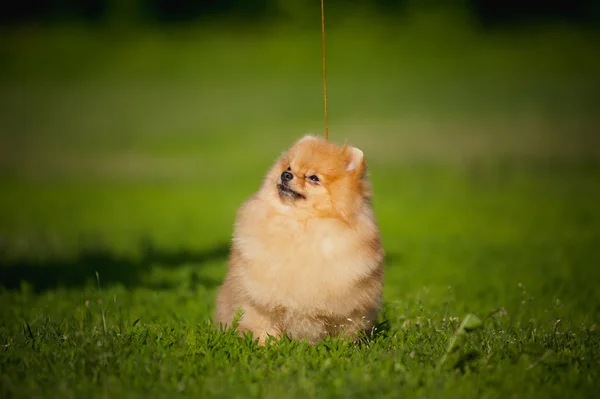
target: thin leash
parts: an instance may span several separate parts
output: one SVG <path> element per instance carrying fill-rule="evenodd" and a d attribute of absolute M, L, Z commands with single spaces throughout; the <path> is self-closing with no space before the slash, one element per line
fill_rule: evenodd
<path fill-rule="evenodd" d="M 328 135 L 329 121 L 327 103 L 327 90 L 326 67 L 325 37 L 324 16 L 324 0 L 321 0 L 321 26 L 322 58 L 323 76 L 324 98 L 324 106 L 325 128 L 325 137 L 328 142 Z"/>

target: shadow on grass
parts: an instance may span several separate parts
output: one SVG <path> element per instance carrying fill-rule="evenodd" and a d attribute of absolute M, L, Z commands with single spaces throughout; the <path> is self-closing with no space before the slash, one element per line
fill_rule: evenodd
<path fill-rule="evenodd" d="M 0 258 L 0 287 L 10 290 L 20 289 L 22 282 L 28 282 L 36 293 L 59 287 L 80 287 L 95 279 L 96 271 L 99 275 L 101 286 L 119 283 L 128 288 L 139 286 L 148 286 L 159 289 L 172 288 L 168 282 L 150 283 L 144 281 L 144 277 L 155 267 L 172 269 L 191 264 L 199 268 L 204 264 L 214 261 L 223 261 L 227 258 L 229 251 L 229 244 L 222 243 L 206 250 L 193 250 L 189 249 L 169 250 L 158 249 L 150 242 L 142 242 L 140 255 L 136 257 L 128 257 L 114 253 L 106 247 L 96 246 L 84 249 L 73 258 L 26 259 L 22 258 L 10 259 Z M 220 280 L 209 278 L 193 273 L 190 279 L 191 286 L 203 286 L 211 288 L 221 284 Z"/>
<path fill-rule="evenodd" d="M 70 288 L 75 287 L 82 287 L 90 282 L 94 282 L 98 271 L 101 285 L 121 284 L 128 288 L 144 286 L 156 289 L 165 289 L 174 288 L 173 283 L 166 281 L 148 281 L 144 278 L 156 267 L 167 269 L 175 269 L 188 264 L 199 270 L 207 263 L 217 261 L 226 261 L 230 248 L 228 243 L 220 243 L 208 249 L 194 250 L 187 248 L 175 250 L 158 249 L 151 241 L 141 240 L 139 255 L 135 257 L 129 257 L 115 253 L 109 248 L 98 243 L 91 245 L 83 245 L 83 249 L 74 257 L 45 256 L 39 259 L 23 258 L 9 258 L 0 253 L 0 286 L 8 290 L 20 290 L 22 282 L 27 282 L 36 293 L 60 287 Z M 190 277 L 189 286 L 203 286 L 207 288 L 213 288 L 221 284 L 221 280 L 204 276 L 194 271 Z M 386 254 L 385 265 L 398 263 L 401 259 L 398 254 Z"/>

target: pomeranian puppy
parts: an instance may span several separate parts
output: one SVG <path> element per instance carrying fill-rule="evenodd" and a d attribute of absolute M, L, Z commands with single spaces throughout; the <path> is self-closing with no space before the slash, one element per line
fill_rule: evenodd
<path fill-rule="evenodd" d="M 269 336 L 277 338 L 285 336 L 313 344 L 328 336 L 341 336 L 355 340 L 360 332 L 370 334 L 375 324 L 382 299 L 383 277 L 383 251 L 378 227 L 371 203 L 371 186 L 366 176 L 366 164 L 361 150 L 347 145 L 341 147 L 314 136 L 305 136 L 279 158 L 267 174 L 259 191 L 240 207 L 237 216 L 227 274 L 217 296 L 215 322 L 224 326 L 230 326 L 238 309 L 242 311 L 238 326 L 239 334 L 251 332 L 262 346 Z"/>

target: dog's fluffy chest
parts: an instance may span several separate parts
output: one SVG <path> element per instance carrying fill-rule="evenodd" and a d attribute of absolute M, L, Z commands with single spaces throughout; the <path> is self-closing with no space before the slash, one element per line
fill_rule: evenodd
<path fill-rule="evenodd" d="M 349 265 L 343 266 L 357 253 L 358 238 L 350 229 L 334 220 L 319 220 L 300 222 L 287 220 L 283 217 L 275 218 L 244 235 L 239 239 L 242 251 L 247 259 L 262 269 L 273 274 L 284 273 L 288 274 L 297 271 L 324 273 L 328 270 L 335 270 L 336 274 L 346 274 L 342 271 L 349 271 Z"/>
<path fill-rule="evenodd" d="M 361 249 L 364 245 L 355 231 L 335 220 L 312 220 L 300 222 L 283 217 L 269 218 L 268 223 L 260 223 L 254 230 L 248 226 L 236 239 L 236 244 L 246 262 L 243 272 L 245 276 L 244 281 L 249 294 L 256 300 L 266 306 L 282 306 L 289 309 L 319 308 L 335 308 L 335 301 L 347 301 L 352 294 L 351 289 L 354 282 L 368 274 L 375 264 Z"/>

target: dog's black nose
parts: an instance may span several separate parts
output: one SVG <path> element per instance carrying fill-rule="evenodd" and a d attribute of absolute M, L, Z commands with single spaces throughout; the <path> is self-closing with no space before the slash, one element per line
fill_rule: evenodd
<path fill-rule="evenodd" d="M 282 183 L 283 182 L 287 182 L 293 179 L 293 174 L 288 171 L 284 171 L 281 176 Z"/>

